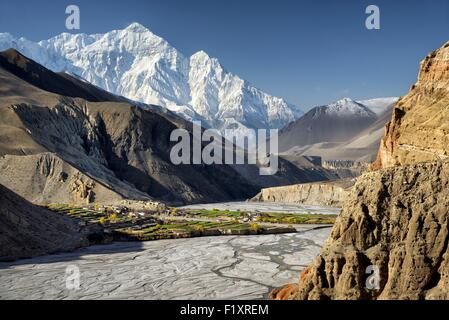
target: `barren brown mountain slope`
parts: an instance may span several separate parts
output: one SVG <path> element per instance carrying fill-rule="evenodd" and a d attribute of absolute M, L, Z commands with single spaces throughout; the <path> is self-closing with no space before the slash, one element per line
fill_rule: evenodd
<path fill-rule="evenodd" d="M 407 96 L 401 99 L 393 111 L 392 121 L 388 126 L 374 169 L 381 169 L 370 172 L 360 177 L 347 200 L 328 240 L 315 262 L 302 274 L 297 292 L 294 296 L 298 299 L 449 299 L 449 212 L 449 162 L 445 161 L 449 151 L 448 139 L 449 107 L 449 43 L 432 53 L 422 62 L 418 80 Z"/>
<path fill-rule="evenodd" d="M 126 99 L 109 93 L 90 84 L 84 82 L 64 73 L 61 74 L 49 72 L 49 70 L 24 56 L 14 49 L 10 49 L 0 53 L 0 66 L 5 70 L 24 80 L 28 83 L 45 91 L 68 97 L 77 97 L 94 102 L 109 101 L 126 102 Z"/>
<path fill-rule="evenodd" d="M 65 217 L 56 214 L 32 204 L 6 188 L 0 184 L 0 260 L 12 260 L 63 251 L 70 251 L 89 244 L 86 233 L 80 231 L 80 227 L 77 222 Z"/>

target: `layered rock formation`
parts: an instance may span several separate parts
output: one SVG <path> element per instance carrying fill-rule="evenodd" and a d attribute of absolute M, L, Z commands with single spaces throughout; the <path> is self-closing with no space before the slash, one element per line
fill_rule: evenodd
<path fill-rule="evenodd" d="M 39 154 L 25 155 L 6 155 L 0 158 L 0 171 L 1 173 L 0 182 L 8 186 L 16 192 L 31 201 L 35 203 L 47 204 L 52 203 L 68 203 L 86 204 L 98 201 L 111 203 L 125 198 L 125 194 L 129 197 L 135 197 L 136 191 L 130 188 L 123 188 L 121 193 L 117 192 L 86 175 L 53 153 L 48 152 Z M 143 194 L 141 198 L 146 198 Z"/>
<path fill-rule="evenodd" d="M 300 285 L 298 299 L 396 299 L 449 298 L 449 262 L 448 239 L 449 215 L 447 209 L 449 205 L 449 163 L 436 162 L 386 169 L 365 174 L 354 187 L 331 234 L 319 257 L 306 272 Z M 379 290 L 371 289 L 366 283 L 372 274 L 368 266 L 373 266 L 379 270 Z"/>
<path fill-rule="evenodd" d="M 281 187 L 265 188 L 255 197 L 251 200 L 257 202 L 272 202 L 293 203 L 297 203 L 311 205 L 320 205 L 340 207 L 346 199 L 349 192 L 355 181 L 351 179 L 345 179 L 347 180 L 342 180 L 318 183 L 299 184 L 295 185 Z"/>
<path fill-rule="evenodd" d="M 314 264 L 303 272 L 296 295 L 297 299 L 449 299 L 449 213 L 449 163 L 445 160 L 449 152 L 448 135 L 449 107 L 449 43 L 442 48 L 432 53 L 422 62 L 418 81 L 407 96 L 401 99 L 393 111 L 392 121 L 388 126 L 376 161 L 372 168 L 380 170 L 367 173 L 360 178 L 353 189 L 334 227 L 331 235 Z"/>
<path fill-rule="evenodd" d="M 377 159 L 373 165 L 373 169 L 384 168 L 401 165 L 405 165 L 425 161 L 432 161 L 449 159 L 449 126 L 448 122 L 449 116 L 449 43 L 446 43 L 442 48 L 431 53 L 422 61 L 417 83 L 413 85 L 408 95 L 402 98 L 394 108 L 391 122 L 387 126 L 385 136 L 382 140 Z"/>
<path fill-rule="evenodd" d="M 330 170 L 343 179 L 354 178 L 359 176 L 367 170 L 369 166 L 368 162 L 355 161 L 349 160 L 330 160 L 326 161 L 323 161 L 323 168 Z"/>

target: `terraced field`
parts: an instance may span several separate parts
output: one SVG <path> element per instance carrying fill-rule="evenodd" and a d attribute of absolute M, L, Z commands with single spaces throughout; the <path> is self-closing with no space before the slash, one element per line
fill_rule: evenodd
<path fill-rule="evenodd" d="M 228 220 L 235 219 L 253 218 L 258 222 L 284 224 L 333 224 L 335 221 L 337 216 L 334 214 L 319 214 L 297 213 L 290 213 L 268 212 L 254 214 L 250 212 L 223 210 L 214 209 L 210 210 L 203 209 L 205 210 L 195 210 L 189 211 L 189 216 L 194 217 L 216 219 L 224 219 Z"/>
<path fill-rule="evenodd" d="M 278 233 L 296 232 L 295 228 L 262 227 L 257 224 L 251 224 L 231 222 L 216 222 L 194 221 L 188 221 L 182 222 L 176 221 L 172 221 L 163 225 L 159 224 L 145 228 L 140 228 L 136 230 L 135 228 L 123 228 L 115 230 L 118 235 L 122 235 L 126 238 L 130 238 L 141 241 L 164 239 L 183 238 L 187 238 L 205 236 L 234 235 L 252 235 Z"/>
<path fill-rule="evenodd" d="M 105 221 L 111 216 L 102 212 L 72 206 L 64 204 L 54 204 L 47 207 L 47 208 L 57 213 L 67 215 L 72 217 L 81 219 L 87 223 L 100 223 L 104 217 Z M 132 220 L 128 217 L 121 217 L 121 221 L 127 221 Z"/>

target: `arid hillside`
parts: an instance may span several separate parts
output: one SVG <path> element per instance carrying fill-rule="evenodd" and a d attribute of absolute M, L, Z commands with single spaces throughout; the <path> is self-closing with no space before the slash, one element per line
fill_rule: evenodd
<path fill-rule="evenodd" d="M 1 185 L 0 186 L 0 260 L 12 260 L 30 257 L 63 251 L 70 251 L 89 244 L 88 236 L 87 232 L 83 232 L 77 222 L 61 215 L 56 214 L 40 207 L 35 206 L 16 194 Z"/>

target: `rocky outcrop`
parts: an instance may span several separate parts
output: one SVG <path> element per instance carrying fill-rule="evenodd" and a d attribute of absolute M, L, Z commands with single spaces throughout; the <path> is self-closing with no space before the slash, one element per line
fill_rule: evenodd
<path fill-rule="evenodd" d="M 432 53 L 422 62 L 418 81 L 407 96 L 401 99 L 394 109 L 391 123 L 387 125 L 386 135 L 383 139 L 376 162 L 371 166 L 372 171 L 359 178 L 343 208 L 330 237 L 315 262 L 303 272 L 296 295 L 297 299 L 449 299 L 449 216 L 448 211 L 449 199 L 449 150 L 447 124 L 449 120 L 449 43 L 442 48 Z"/>
<path fill-rule="evenodd" d="M 425 161 L 445 160 L 449 158 L 449 129 L 448 125 L 449 113 L 449 42 L 441 48 L 431 53 L 422 61 L 417 83 L 413 85 L 408 95 L 402 98 L 394 108 L 391 122 L 386 126 L 386 134 L 382 141 L 376 161 L 371 168 L 375 169 L 410 164 Z"/>
<path fill-rule="evenodd" d="M 349 192 L 355 181 L 351 179 L 345 179 L 347 180 L 342 180 L 318 183 L 299 184 L 290 186 L 269 188 L 264 189 L 255 197 L 250 201 L 259 202 L 272 202 L 293 203 L 297 203 L 309 205 L 320 205 L 340 207 L 346 199 Z"/>
<path fill-rule="evenodd" d="M 299 287 L 298 284 L 290 284 L 283 287 L 274 289 L 269 293 L 268 298 L 271 300 L 289 300 L 293 299 L 296 295 Z"/>
<path fill-rule="evenodd" d="M 449 216 L 447 210 L 449 203 L 449 162 L 434 162 L 387 169 L 367 173 L 357 182 L 334 227 L 331 235 L 319 256 L 303 278 L 297 296 L 301 299 L 449 299 Z M 378 270 L 378 290 L 366 283 L 372 278 L 374 270 Z"/>

